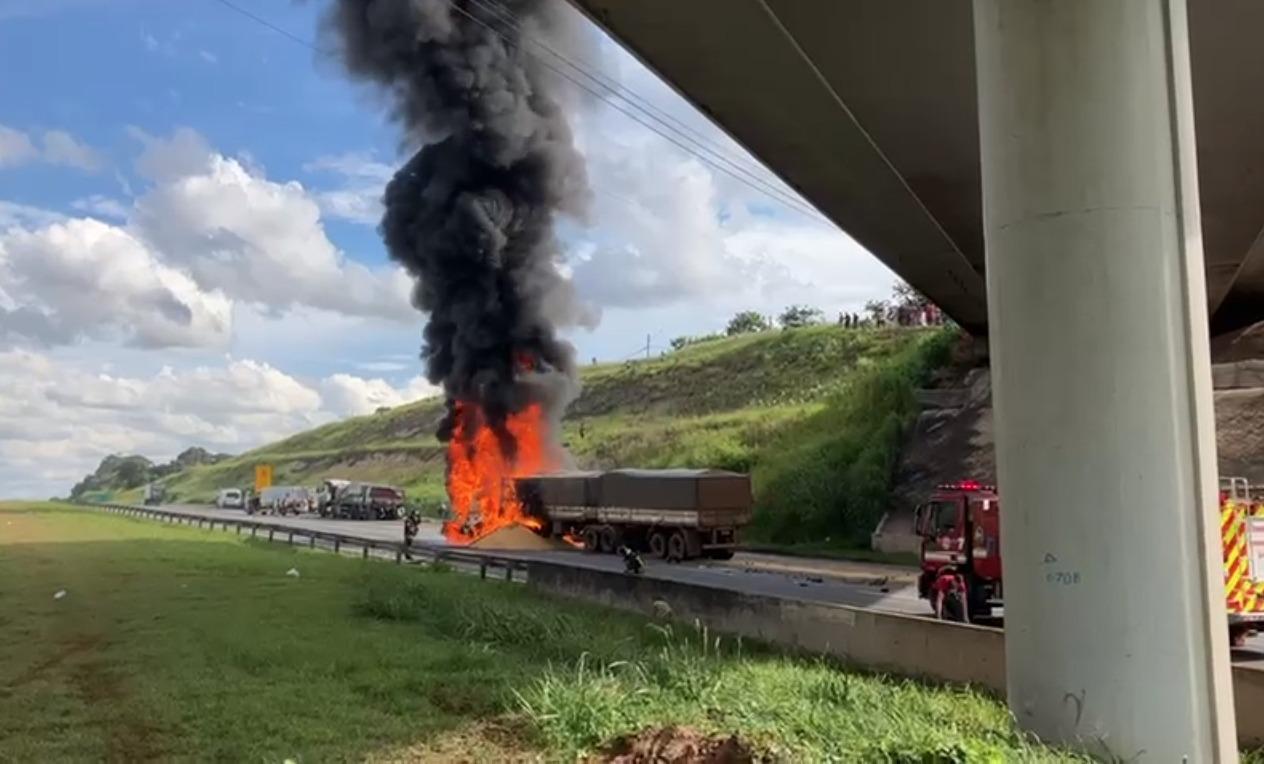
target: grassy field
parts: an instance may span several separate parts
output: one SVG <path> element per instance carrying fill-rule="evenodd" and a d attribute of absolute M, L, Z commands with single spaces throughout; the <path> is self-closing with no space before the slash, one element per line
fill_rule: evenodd
<path fill-rule="evenodd" d="M 57 505 L 0 504 L 0 721 L 0 759 L 20 761 L 113 760 L 337 761 L 341 760 L 502 761 L 525 760 L 570 761 L 598 752 L 611 739 L 641 729 L 683 722 L 708 733 L 737 733 L 761 751 L 787 761 L 1061 761 L 1070 757 L 1033 744 L 1017 733 L 1003 705 L 978 693 L 846 672 L 826 662 L 798 659 L 609 611 L 558 601 L 515 585 L 244 541 L 235 536 L 103 515 Z"/>
<path fill-rule="evenodd" d="M 916 413 L 914 390 L 945 356 L 953 335 L 942 330 L 846 330 L 836 326 L 816 326 L 705 341 L 652 359 L 582 368 L 583 392 L 568 411 L 562 436 L 580 468 L 709 466 L 753 473 L 759 521 L 752 530 L 755 539 L 784 544 L 812 541 L 833 548 L 863 547 L 886 505 L 892 470 L 905 428 Z M 405 486 L 411 498 L 436 506 L 443 498 L 443 451 L 431 435 L 442 411 L 438 400 L 426 400 L 373 415 L 325 425 L 214 465 L 191 468 L 166 479 L 170 495 L 181 500 L 210 501 L 219 487 L 249 484 L 256 463 L 274 464 L 277 482 L 311 484 L 329 476 L 386 482 Z M 139 488 L 120 499 L 137 500 Z"/>

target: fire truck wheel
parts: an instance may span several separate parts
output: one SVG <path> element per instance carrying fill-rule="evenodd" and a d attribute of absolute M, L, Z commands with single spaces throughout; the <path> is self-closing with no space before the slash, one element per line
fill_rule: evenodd
<path fill-rule="evenodd" d="M 595 526 L 588 526 L 583 531 L 582 537 L 584 550 L 585 552 L 594 553 L 600 551 L 600 538 L 599 529 Z"/>
<path fill-rule="evenodd" d="M 667 537 L 660 531 L 653 531 L 649 537 L 649 550 L 652 555 L 661 559 L 666 559 L 668 552 L 668 546 Z"/>
<path fill-rule="evenodd" d="M 621 542 L 620 535 L 617 528 L 607 525 L 600 528 L 600 548 L 603 553 L 612 553 L 617 549 Z"/>
<path fill-rule="evenodd" d="M 686 538 L 682 530 L 674 531 L 668 540 L 668 548 L 667 559 L 670 561 L 679 562 L 685 560 L 688 556 L 688 546 Z"/>

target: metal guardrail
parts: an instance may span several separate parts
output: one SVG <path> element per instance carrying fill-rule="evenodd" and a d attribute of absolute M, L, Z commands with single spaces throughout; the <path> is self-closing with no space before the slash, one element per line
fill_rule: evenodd
<path fill-rule="evenodd" d="M 506 582 L 525 581 L 525 575 L 514 578 L 515 572 L 526 573 L 530 564 L 526 560 L 429 544 L 414 544 L 406 550 L 402 542 L 392 542 L 252 520 L 242 520 L 185 512 L 178 512 L 145 506 L 113 503 L 90 503 L 84 505 L 124 516 L 154 519 L 171 523 L 214 529 L 218 525 L 226 532 L 231 526 L 239 536 L 248 528 L 252 538 L 261 538 L 264 531 L 269 542 L 278 542 L 282 536 L 288 545 L 293 546 L 296 540 L 305 541 L 308 548 L 328 550 L 336 554 L 344 554 L 344 549 L 361 549 L 361 558 L 380 557 L 393 558 L 396 564 L 416 560 L 431 564 L 440 563 L 477 567 L 480 578 L 486 578 L 489 570 L 500 569 Z"/>

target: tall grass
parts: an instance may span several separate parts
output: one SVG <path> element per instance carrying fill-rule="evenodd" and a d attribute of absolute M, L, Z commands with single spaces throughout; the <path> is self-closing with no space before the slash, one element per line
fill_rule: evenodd
<path fill-rule="evenodd" d="M 912 681 L 851 672 L 827 660 L 787 656 L 767 647 L 709 633 L 705 627 L 660 623 L 492 584 L 481 589 L 477 597 L 468 596 L 468 583 L 457 574 L 400 575 L 383 565 L 384 571 L 371 571 L 358 613 L 387 621 L 413 623 L 429 640 L 437 637 L 465 644 L 493 661 L 520 660 L 533 667 L 508 686 L 502 700 L 506 712 L 523 715 L 538 744 L 561 760 L 583 759 L 614 738 L 650 727 L 686 724 L 714 734 L 737 733 L 758 748 L 786 761 L 989 762 L 1076 760 L 1073 756 L 1039 746 L 1017 731 L 1003 703 L 968 689 L 930 687 Z"/>
<path fill-rule="evenodd" d="M 752 536 L 781 544 L 829 538 L 841 545 L 863 543 L 887 506 L 893 474 L 904 433 L 918 413 L 915 391 L 948 356 L 954 335 L 946 330 L 924 335 L 892 356 L 859 366 L 824 402 L 817 411 L 779 432 L 757 456 L 753 476 L 756 489 L 757 510 Z"/>

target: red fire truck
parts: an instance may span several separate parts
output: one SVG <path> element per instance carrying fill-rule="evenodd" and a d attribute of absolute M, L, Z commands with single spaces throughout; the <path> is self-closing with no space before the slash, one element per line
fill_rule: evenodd
<path fill-rule="evenodd" d="M 917 510 L 915 524 L 916 533 L 922 538 L 919 551 L 921 573 L 918 583 L 919 596 L 929 601 L 937 617 L 947 620 L 970 621 L 991 616 L 993 607 L 1000 605 L 1003 593 L 999 527 L 1000 502 L 995 488 L 971 480 L 939 486 Z"/>
<path fill-rule="evenodd" d="M 937 618 L 970 622 L 991 617 L 994 609 L 1002 604 L 1003 588 L 999 527 L 1000 503 L 996 488 L 973 481 L 964 481 L 939 486 L 916 511 L 915 532 L 921 537 L 919 595 L 930 603 Z M 1220 526 L 1225 564 L 1225 594 L 1232 643 L 1238 645 L 1252 633 L 1264 629 L 1264 501 L 1243 478 L 1223 479 L 1220 500 Z"/>

